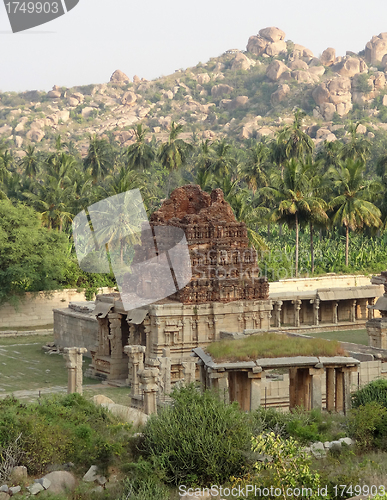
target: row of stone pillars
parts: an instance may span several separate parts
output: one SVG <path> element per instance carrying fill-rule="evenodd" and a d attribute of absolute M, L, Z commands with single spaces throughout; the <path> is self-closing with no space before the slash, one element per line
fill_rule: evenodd
<path fill-rule="evenodd" d="M 322 392 L 321 394 L 322 378 L 324 375 L 324 368 L 290 368 L 289 373 L 289 408 L 292 409 L 296 407 L 301 406 L 307 410 L 315 408 L 322 408 Z M 351 394 L 350 390 L 351 384 L 351 372 L 357 371 L 357 367 L 326 367 L 326 410 L 331 411 L 347 413 L 351 405 Z"/>
<path fill-rule="evenodd" d="M 274 324 L 275 328 L 281 328 L 281 314 L 283 303 L 281 299 L 274 302 L 273 307 Z M 300 327 L 300 311 L 302 302 L 300 299 L 296 299 L 291 301 L 291 302 L 294 307 L 294 327 Z M 319 326 L 319 319 L 320 299 L 310 299 L 310 304 L 313 304 L 313 325 Z M 332 301 L 332 324 L 338 324 L 338 311 L 339 301 Z M 356 299 L 351 301 L 349 322 L 356 322 L 356 307 L 357 303 Z M 370 299 L 367 301 L 368 315 L 368 319 L 372 319 L 374 310 L 370 308 L 374 304 L 374 299 Z"/>

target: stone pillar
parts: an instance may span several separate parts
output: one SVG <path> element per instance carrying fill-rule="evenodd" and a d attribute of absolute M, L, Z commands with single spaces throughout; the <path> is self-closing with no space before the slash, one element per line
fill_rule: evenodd
<path fill-rule="evenodd" d="M 330 368 L 326 368 L 326 410 L 329 411 L 333 411 L 335 408 L 335 368 L 334 368 L 328 367 Z"/>
<path fill-rule="evenodd" d="M 146 357 L 150 357 L 151 355 L 151 322 L 149 317 L 148 317 L 146 318 L 145 318 L 143 323 L 144 327 L 145 336 L 146 356 Z"/>
<path fill-rule="evenodd" d="M 110 324 L 110 335 L 108 335 L 109 341 L 110 339 L 111 357 L 113 359 L 120 359 L 123 357 L 122 334 L 121 325 L 121 321 L 122 315 L 117 313 L 109 313 L 108 317 Z"/>
<path fill-rule="evenodd" d="M 159 368 L 146 368 L 138 372 L 141 388 L 144 394 L 144 412 L 148 415 L 155 413 L 157 414 L 157 398 L 159 375 Z"/>
<path fill-rule="evenodd" d="M 335 371 L 336 375 L 335 380 L 335 408 L 336 412 L 343 412 L 344 410 L 344 375 L 343 371 L 339 368 L 336 368 Z"/>
<path fill-rule="evenodd" d="M 301 300 L 299 299 L 297 299 L 292 301 L 292 304 L 294 304 L 294 325 L 295 327 L 299 327 L 300 325 L 300 318 Z"/>
<path fill-rule="evenodd" d="M 281 310 L 283 303 L 283 301 L 276 301 L 275 304 L 275 325 L 273 325 L 277 328 L 280 328 L 281 326 Z"/>
<path fill-rule="evenodd" d="M 217 385 L 217 387 L 224 402 L 227 404 L 230 402 L 229 389 L 228 377 L 228 373 L 226 371 L 222 372 L 218 372 Z"/>
<path fill-rule="evenodd" d="M 311 300 L 310 303 L 313 304 L 313 323 L 315 326 L 319 326 L 319 309 L 320 299 L 316 298 Z"/>
<path fill-rule="evenodd" d="M 160 383 L 161 391 L 165 395 L 169 395 L 171 392 L 171 367 L 170 348 L 163 348 L 163 356 L 160 358 L 158 358 L 160 363 Z"/>
<path fill-rule="evenodd" d="M 350 315 L 350 320 L 351 322 L 355 322 L 356 320 L 356 300 L 352 300 L 351 302 Z"/>
<path fill-rule="evenodd" d="M 371 307 L 374 305 L 375 301 L 375 299 L 373 298 L 369 299 L 368 298 L 367 304 L 368 316 L 368 320 L 374 319 L 374 309 Z"/>
<path fill-rule="evenodd" d="M 334 324 L 337 324 L 338 322 L 338 303 L 337 301 L 333 301 L 332 304 L 333 309 L 332 310 L 332 320 Z"/>
<path fill-rule="evenodd" d="M 249 372 L 247 376 L 251 379 L 251 383 L 250 392 L 251 390 L 250 399 L 250 411 L 253 411 L 257 409 L 261 406 L 261 401 L 263 385 L 266 377 L 265 371 L 258 372 Z M 256 368 L 259 369 L 259 367 Z"/>
<path fill-rule="evenodd" d="M 68 370 L 68 394 L 75 393 L 83 394 L 82 386 L 83 380 L 82 364 L 83 360 L 83 354 L 87 352 L 87 348 L 82 348 L 74 347 L 68 348 L 64 348 L 64 358 L 66 361 L 66 366 Z"/>
<path fill-rule="evenodd" d="M 324 368 L 317 368 L 309 369 L 309 374 L 312 378 L 311 383 L 311 409 L 317 408 L 322 409 L 322 378 L 324 374 Z"/>
<path fill-rule="evenodd" d="M 196 379 L 196 361 L 185 361 L 187 362 L 182 362 L 183 370 L 183 375 L 184 381 L 186 385 L 192 383 L 194 383 Z"/>
<path fill-rule="evenodd" d="M 98 346 L 97 351 L 98 355 L 103 356 L 109 356 L 110 354 L 109 337 L 109 333 L 108 318 L 97 318 L 98 324 Z"/>
<path fill-rule="evenodd" d="M 144 370 L 144 362 L 145 346 L 134 345 L 136 346 L 125 346 L 124 351 L 128 356 L 129 360 L 128 362 L 129 376 L 127 382 L 131 387 L 131 396 L 136 396 L 140 395 L 140 382 L 138 376 L 139 371 Z"/>
<path fill-rule="evenodd" d="M 311 410 L 311 393 L 312 377 L 309 373 L 309 368 L 299 368 L 293 367 L 289 369 L 289 409 L 291 410 L 296 407 L 302 407 L 306 410 Z"/>
<path fill-rule="evenodd" d="M 348 412 L 351 408 L 351 373 L 353 372 L 357 372 L 358 368 L 357 366 L 354 366 L 350 367 L 344 367 L 341 369 L 343 373 L 343 408 L 344 414 L 347 414 Z"/>

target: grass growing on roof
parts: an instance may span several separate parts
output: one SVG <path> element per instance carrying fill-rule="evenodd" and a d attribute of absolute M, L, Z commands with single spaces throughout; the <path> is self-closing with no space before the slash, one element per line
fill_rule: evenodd
<path fill-rule="evenodd" d="M 231 340 L 223 340 L 215 342 L 207 346 L 206 350 L 216 362 L 221 362 L 253 361 L 259 358 L 270 358 L 294 356 L 331 356 L 342 355 L 345 354 L 338 341 L 328 341 L 320 338 L 312 339 L 306 339 L 298 337 L 288 337 L 284 335 L 273 333 L 263 333 L 265 334 L 251 335 L 245 339 Z"/>

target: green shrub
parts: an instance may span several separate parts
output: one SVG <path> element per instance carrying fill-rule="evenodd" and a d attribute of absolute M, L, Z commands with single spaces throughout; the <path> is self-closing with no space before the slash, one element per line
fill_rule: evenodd
<path fill-rule="evenodd" d="M 385 441 L 387 434 L 387 408 L 378 402 L 372 401 L 351 410 L 348 420 L 348 427 L 350 435 L 355 439 L 358 447 L 362 450 L 366 450 L 375 447 L 385 447 Z"/>
<path fill-rule="evenodd" d="M 248 416 L 241 412 L 237 403 L 229 405 L 223 403 L 216 393 L 208 391 L 201 393 L 196 390 L 193 384 L 173 391 L 172 396 L 174 401 L 173 405 L 163 410 L 158 416 L 154 415 L 148 420 L 144 433 L 143 451 L 161 472 L 166 481 L 176 484 L 194 485 L 221 484 L 231 476 L 239 474 L 245 462 L 243 451 L 249 450 L 251 431 Z"/>
<path fill-rule="evenodd" d="M 13 398 L 7 398 L 0 402 L 0 449 L 12 443 L 21 433 L 20 446 L 23 453 L 21 464 L 26 466 L 31 474 L 40 474 L 46 469 L 47 465 L 68 462 L 87 468 L 92 464 L 96 464 L 105 469 L 113 460 L 115 456 L 125 456 L 128 433 L 130 426 L 120 423 L 104 409 L 96 406 L 78 394 L 72 394 L 65 396 L 56 396 L 42 399 L 35 403 L 26 405 Z"/>
<path fill-rule="evenodd" d="M 377 402 L 387 408 L 387 379 L 378 379 L 371 382 L 359 390 L 352 394 L 352 406 L 356 408 L 362 405 L 372 402 Z"/>

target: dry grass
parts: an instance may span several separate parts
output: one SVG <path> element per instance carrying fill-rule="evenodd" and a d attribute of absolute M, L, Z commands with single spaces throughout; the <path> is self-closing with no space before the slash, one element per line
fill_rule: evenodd
<path fill-rule="evenodd" d="M 216 362 L 222 362 L 253 361 L 259 358 L 291 357 L 296 356 L 329 356 L 344 355 L 344 351 L 340 346 L 339 342 L 335 341 L 328 341 L 324 339 L 310 339 L 287 337 L 286 335 L 274 333 L 263 333 L 265 334 L 251 335 L 245 339 L 237 340 L 223 340 L 215 342 L 207 346 L 206 350 Z"/>

